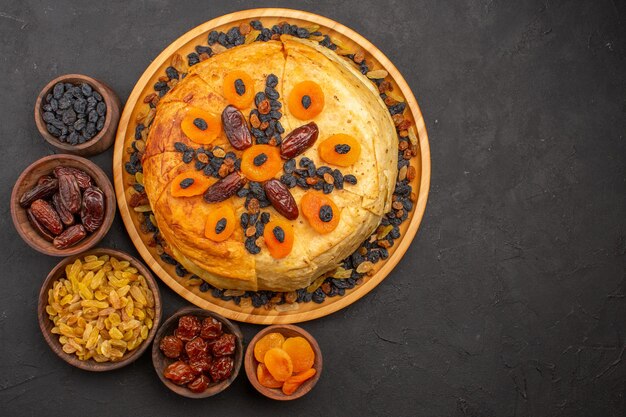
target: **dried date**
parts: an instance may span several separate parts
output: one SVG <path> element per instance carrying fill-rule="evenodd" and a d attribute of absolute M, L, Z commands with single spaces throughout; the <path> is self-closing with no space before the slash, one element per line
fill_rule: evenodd
<path fill-rule="evenodd" d="M 180 317 L 177 328 L 174 334 L 178 337 L 183 341 L 187 342 L 192 340 L 199 334 L 201 329 L 201 325 L 197 317 L 189 315 Z"/>
<path fill-rule="evenodd" d="M 203 320 L 202 325 L 200 336 L 205 339 L 217 339 L 222 333 L 222 323 L 214 318 L 212 317 L 208 317 Z"/>
<path fill-rule="evenodd" d="M 54 235 L 59 235 L 63 230 L 63 225 L 58 213 L 54 209 L 51 204 L 44 200 L 38 199 L 33 202 L 30 207 L 32 214 L 39 224 L 40 224 Z"/>
<path fill-rule="evenodd" d="M 189 383 L 195 379 L 196 375 L 189 365 L 182 361 L 178 361 L 171 364 L 166 368 L 164 372 L 164 376 L 169 379 L 176 384 L 180 385 L 184 385 Z"/>
<path fill-rule="evenodd" d="M 206 353 L 204 355 L 200 355 L 189 359 L 189 364 L 192 369 L 195 372 L 199 374 L 205 372 L 209 372 L 212 364 L 212 357 Z"/>
<path fill-rule="evenodd" d="M 207 344 L 205 340 L 201 337 L 197 337 L 190 341 L 185 344 L 185 351 L 190 360 L 207 354 Z"/>
<path fill-rule="evenodd" d="M 181 355 L 183 348 L 183 342 L 177 336 L 168 335 L 163 338 L 160 343 L 159 346 L 160 349 L 166 357 L 174 359 L 179 357 Z"/>
<path fill-rule="evenodd" d="M 87 231 L 93 232 L 101 226 L 104 220 L 105 210 L 105 204 L 104 193 L 97 187 L 88 187 L 83 193 L 81 211 L 81 221 Z"/>
<path fill-rule="evenodd" d="M 235 350 L 236 344 L 236 339 L 234 335 L 230 334 L 223 334 L 215 343 L 212 349 L 214 356 L 224 356 L 233 354 Z"/>
<path fill-rule="evenodd" d="M 59 193 L 62 204 L 72 213 L 78 213 L 81 208 L 81 197 L 80 190 L 76 178 L 70 174 L 65 173 L 58 176 L 58 181 Z"/>
<path fill-rule="evenodd" d="M 40 224 L 33 214 L 32 209 L 28 207 L 27 212 L 27 217 L 32 227 L 47 241 L 52 242 L 54 238 L 54 236 Z"/>
<path fill-rule="evenodd" d="M 66 226 L 71 226 L 74 222 L 74 218 L 73 214 L 69 212 L 65 206 L 61 202 L 59 193 L 55 193 L 52 198 L 52 203 L 62 222 Z"/>
<path fill-rule="evenodd" d="M 244 186 L 247 181 L 239 172 L 233 172 L 224 178 L 211 185 L 204 194 L 204 201 L 211 203 L 220 202 L 225 200 L 236 194 L 236 192 Z"/>
<path fill-rule="evenodd" d="M 46 198 L 52 195 L 57 191 L 58 187 L 58 180 L 50 177 L 43 177 L 38 180 L 38 184 L 34 187 L 23 194 L 20 199 L 19 203 L 21 207 L 26 208 L 30 206 L 33 201 Z"/>
<path fill-rule="evenodd" d="M 93 185 L 91 176 L 84 171 L 80 169 L 74 167 L 62 166 L 57 166 L 54 170 L 54 175 L 58 178 L 60 175 L 67 174 L 74 176 L 81 190 L 82 189 L 86 189 Z"/>
<path fill-rule="evenodd" d="M 86 231 L 84 227 L 80 224 L 71 226 L 53 240 L 53 244 L 56 248 L 60 249 L 64 249 L 68 247 L 72 246 L 79 242 L 86 237 Z"/>
<path fill-rule="evenodd" d="M 235 107 L 229 104 L 222 113 L 221 118 L 224 131 L 231 145 L 238 150 L 244 150 L 252 145 L 252 136 L 242 113 Z"/>
<path fill-rule="evenodd" d="M 295 220 L 299 215 L 298 207 L 293 196 L 287 186 L 278 180 L 276 179 L 271 179 L 263 184 L 265 193 L 272 205 L 281 215 L 290 220 Z"/>
<path fill-rule="evenodd" d="M 210 382 L 210 378 L 205 375 L 201 375 L 186 386 L 193 392 L 196 393 L 201 393 L 205 391 L 208 387 Z"/>
<path fill-rule="evenodd" d="M 317 140 L 319 133 L 319 129 L 315 122 L 311 122 L 307 124 L 296 128 L 285 137 L 280 147 L 281 157 L 286 160 L 291 159 L 299 155 L 312 146 Z"/>
<path fill-rule="evenodd" d="M 211 368 L 209 372 L 213 381 L 217 382 L 228 379 L 231 376 L 234 364 L 233 359 L 228 356 L 224 356 L 217 359 L 212 363 Z"/>

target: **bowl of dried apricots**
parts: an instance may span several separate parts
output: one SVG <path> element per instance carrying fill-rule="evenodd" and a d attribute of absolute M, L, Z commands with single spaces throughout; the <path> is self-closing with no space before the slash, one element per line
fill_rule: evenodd
<path fill-rule="evenodd" d="M 323 362 L 321 351 L 317 342 L 310 334 L 300 327 L 291 325 L 273 325 L 261 330 L 249 343 L 244 360 L 247 377 L 256 390 L 267 397 L 276 400 L 285 401 L 297 399 L 305 395 L 315 386 L 321 375 Z"/>

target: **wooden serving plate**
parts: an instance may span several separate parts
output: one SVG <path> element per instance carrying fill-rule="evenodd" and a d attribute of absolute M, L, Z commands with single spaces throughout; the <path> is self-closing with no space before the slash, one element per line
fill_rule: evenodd
<path fill-rule="evenodd" d="M 354 31 L 330 19 L 307 12 L 287 9 L 263 8 L 236 12 L 213 19 L 191 30 L 172 43 L 151 63 L 138 81 L 128 99 L 119 123 L 114 151 L 113 167 L 114 171 L 114 181 L 120 213 L 130 236 L 145 261 L 168 286 L 189 301 L 198 306 L 218 313 L 232 320 L 260 324 L 280 324 L 301 322 L 325 316 L 351 304 L 365 295 L 380 283 L 398 263 L 414 238 L 423 216 L 429 191 L 431 167 L 429 145 L 425 123 L 415 97 L 403 77 L 388 58 L 369 41 Z M 349 48 L 363 50 L 370 69 L 385 69 L 390 75 L 385 79 L 391 81 L 395 91 L 404 96 L 407 106 L 404 116 L 413 122 L 416 129 L 419 155 L 411 159 L 411 164 L 417 169 L 417 174 L 411 184 L 418 198 L 407 220 L 400 225 L 401 236 L 389 251 L 389 259 L 376 263 L 372 275 L 365 277 L 363 283 L 350 290 L 340 297 L 327 297 L 323 303 L 301 303 L 298 310 L 280 312 L 263 308 L 241 307 L 232 302 L 215 298 L 208 292 L 202 293 L 197 286 L 188 285 L 187 280 L 176 275 L 174 267 L 162 261 L 154 248 L 148 245 L 149 234 L 141 234 L 139 220 L 128 203 L 127 189 L 133 182 L 133 176 L 125 172 L 124 165 L 129 156 L 126 152 L 134 138 L 135 118 L 145 109 L 144 98 L 153 92 L 152 87 L 164 73 L 173 55 L 178 53 L 184 57 L 193 52 L 196 45 L 206 45 L 208 33 L 212 30 L 226 30 L 243 22 L 248 22 L 258 18 L 266 28 L 283 21 L 302 26 L 319 25 L 322 33 L 340 41 Z"/>

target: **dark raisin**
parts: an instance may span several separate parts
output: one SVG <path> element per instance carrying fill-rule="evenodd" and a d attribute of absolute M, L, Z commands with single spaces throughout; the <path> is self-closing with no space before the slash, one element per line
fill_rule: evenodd
<path fill-rule="evenodd" d="M 270 111 L 269 115 L 274 119 L 280 119 L 282 117 L 282 113 L 280 111 L 274 110 L 272 111 Z"/>
<path fill-rule="evenodd" d="M 261 104 L 260 103 L 266 99 L 266 95 L 262 92 L 258 92 L 255 96 L 254 100 L 257 107 Z"/>
<path fill-rule="evenodd" d="M 199 288 L 201 292 L 207 292 L 209 291 L 211 287 L 210 286 L 207 282 L 202 282 L 202 283 Z"/>
<path fill-rule="evenodd" d="M 268 158 L 266 154 L 264 153 L 262 153 L 258 155 L 253 159 L 253 164 L 258 167 L 262 165 L 266 162 Z"/>
<path fill-rule="evenodd" d="M 334 148 L 336 153 L 341 154 L 347 154 L 351 149 L 351 147 L 349 145 L 345 144 L 336 144 Z"/>
<path fill-rule="evenodd" d="M 213 52 L 211 48 L 207 46 L 198 45 L 195 47 L 195 51 L 199 54 L 206 54 L 210 56 L 214 53 Z"/>
<path fill-rule="evenodd" d="M 343 176 L 344 181 L 349 184 L 354 185 L 357 183 L 357 180 L 355 176 L 351 174 L 350 174 Z"/>
<path fill-rule="evenodd" d="M 166 68 L 165 72 L 169 79 L 179 79 L 179 74 L 175 67 L 170 66 Z"/>
<path fill-rule="evenodd" d="M 250 215 L 247 212 L 243 212 L 240 218 L 240 223 L 242 227 L 244 229 L 248 227 L 249 219 Z"/>
<path fill-rule="evenodd" d="M 284 163 L 283 168 L 284 172 L 289 174 L 293 173 L 295 169 L 296 163 L 295 159 L 290 159 Z"/>
<path fill-rule="evenodd" d="M 84 98 L 80 98 L 75 100 L 72 107 L 76 113 L 85 113 L 85 111 L 87 107 L 87 102 Z"/>
<path fill-rule="evenodd" d="M 59 99 L 61 98 L 64 92 L 64 87 L 63 83 L 56 83 L 53 89 L 53 97 L 58 100 Z"/>
<path fill-rule="evenodd" d="M 244 95 L 246 91 L 246 87 L 244 83 L 241 79 L 236 79 L 234 83 L 236 93 L 240 96 L 242 96 Z"/>
<path fill-rule="evenodd" d="M 207 129 L 208 127 L 208 126 L 205 120 L 201 118 L 195 118 L 193 122 L 194 125 L 199 129 L 203 131 Z"/>
<path fill-rule="evenodd" d="M 333 189 L 334 189 L 334 185 L 332 184 L 324 183 L 322 187 L 322 189 L 324 194 L 328 194 L 332 193 Z"/>
<path fill-rule="evenodd" d="M 251 25 L 253 29 L 257 30 L 261 30 L 263 29 L 263 25 L 262 24 L 259 20 L 252 20 L 251 22 L 250 20 L 250 25 Z"/>
<path fill-rule="evenodd" d="M 237 191 L 237 196 L 241 198 L 245 198 L 248 195 L 249 191 L 247 188 L 243 187 L 241 189 Z"/>
<path fill-rule="evenodd" d="M 97 120 L 99 116 L 96 110 L 91 110 L 88 115 L 88 122 L 95 123 Z"/>
<path fill-rule="evenodd" d="M 261 212 L 260 220 L 263 224 L 267 224 L 269 222 L 270 218 L 270 214 L 267 212 L 263 212 L 262 214 Z"/>
<path fill-rule="evenodd" d="M 178 264 L 177 264 L 175 268 L 175 273 L 180 277 L 185 277 L 188 273 L 188 272 L 182 265 Z"/>
<path fill-rule="evenodd" d="M 210 32 L 208 36 L 208 44 L 211 45 L 215 44 L 217 42 L 219 34 L 217 31 L 214 30 Z"/>
<path fill-rule="evenodd" d="M 262 221 L 258 221 L 255 225 L 256 230 L 255 232 L 255 236 L 258 237 L 262 236 L 264 231 L 265 225 Z"/>
<path fill-rule="evenodd" d="M 194 156 L 194 152 L 193 149 L 189 148 L 190 149 L 185 150 L 183 154 L 183 162 L 185 163 L 189 163 L 193 160 Z"/>
<path fill-rule="evenodd" d="M 266 86 L 273 88 L 274 88 L 277 86 L 278 82 L 278 78 L 277 76 L 273 74 L 269 74 L 267 77 L 266 82 Z"/>
<path fill-rule="evenodd" d="M 145 128 L 146 127 L 142 124 L 138 124 L 135 129 L 135 133 L 134 138 L 137 140 L 142 139 L 141 133 Z"/>
<path fill-rule="evenodd" d="M 265 90 L 265 95 L 270 99 L 275 100 L 279 98 L 280 96 L 278 92 L 274 88 L 270 87 L 266 87 Z"/>
<path fill-rule="evenodd" d="M 319 218 L 324 222 L 329 222 L 332 220 L 333 216 L 333 212 L 332 208 L 328 205 L 324 205 L 320 208 L 319 213 Z"/>
<path fill-rule="evenodd" d="M 216 224 L 215 228 L 215 232 L 218 234 L 222 233 L 226 227 L 227 223 L 227 222 L 226 218 L 221 218 Z"/>
<path fill-rule="evenodd" d="M 304 95 L 301 100 L 301 102 L 304 108 L 307 109 L 311 106 L 312 102 L 310 96 L 306 95 Z"/>
<path fill-rule="evenodd" d="M 276 226 L 272 231 L 275 238 L 281 243 L 283 243 L 285 238 L 285 234 L 283 229 L 279 226 Z"/>
<path fill-rule="evenodd" d="M 192 178 L 184 178 L 180 183 L 180 187 L 184 189 L 188 188 L 190 186 L 194 183 L 194 179 Z"/>
<path fill-rule="evenodd" d="M 260 247 L 256 244 L 256 240 L 254 236 L 250 237 L 248 237 L 245 242 L 245 247 L 248 252 L 252 254 L 258 254 L 260 251 Z"/>
<path fill-rule="evenodd" d="M 188 65 L 191 66 L 192 66 L 200 62 L 200 59 L 198 54 L 194 52 L 191 53 L 187 55 L 188 61 Z"/>

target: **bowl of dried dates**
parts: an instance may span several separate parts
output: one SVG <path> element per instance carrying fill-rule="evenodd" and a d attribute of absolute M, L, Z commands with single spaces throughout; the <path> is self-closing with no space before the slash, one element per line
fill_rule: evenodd
<path fill-rule="evenodd" d="M 156 334 L 152 349 L 153 364 L 160 379 L 168 388 L 180 395 L 190 398 L 204 398 L 215 395 L 224 390 L 236 379 L 243 361 L 243 336 L 238 326 L 216 313 L 194 307 L 186 307 L 179 310 L 166 320 Z"/>
<path fill-rule="evenodd" d="M 96 245 L 106 234 L 111 226 L 116 211 L 116 200 L 112 186 L 106 174 L 94 163 L 81 157 L 65 154 L 56 154 L 39 159 L 26 168 L 16 181 L 11 198 L 11 214 L 16 229 L 24 241 L 37 251 L 52 256 L 70 256 L 84 251 Z"/>
<path fill-rule="evenodd" d="M 48 83 L 41 91 L 38 96 L 35 107 L 35 121 L 39 131 L 46 141 L 63 152 L 85 156 L 95 155 L 109 148 L 113 143 L 120 116 L 121 102 L 112 89 L 106 84 L 91 77 L 79 74 L 67 74 L 56 78 Z"/>
<path fill-rule="evenodd" d="M 271 399 L 282 401 L 294 400 L 303 396 L 312 390 L 321 376 L 323 361 L 320 347 L 313 336 L 300 327 L 292 325 L 273 325 L 265 328 L 255 335 L 248 345 L 245 355 L 245 371 L 250 382 L 258 392 Z"/>

